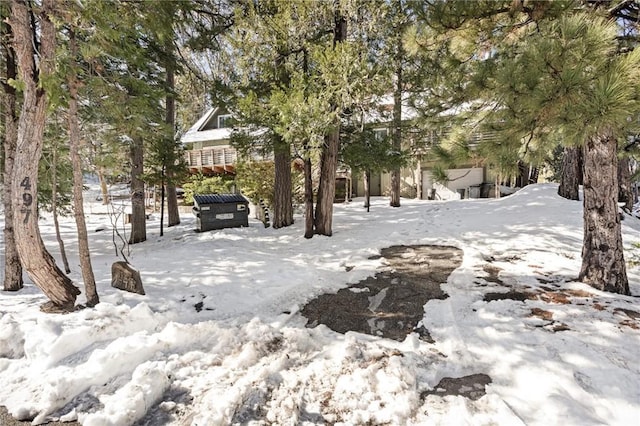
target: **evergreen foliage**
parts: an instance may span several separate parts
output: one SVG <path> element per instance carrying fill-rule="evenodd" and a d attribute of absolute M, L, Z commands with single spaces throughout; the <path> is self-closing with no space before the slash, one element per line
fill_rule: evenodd
<path fill-rule="evenodd" d="M 231 177 L 216 176 L 208 177 L 201 174 L 189 176 L 188 182 L 183 184 L 185 204 L 190 205 L 194 203 L 194 195 L 228 193 L 232 192 L 235 185 L 234 181 Z"/>
<path fill-rule="evenodd" d="M 342 146 L 341 157 L 343 162 L 351 168 L 352 172 L 356 175 L 366 171 L 375 172 L 385 172 L 392 169 L 406 166 L 409 159 L 407 152 L 395 150 L 392 143 L 391 136 L 379 137 L 375 130 L 368 127 L 363 129 L 352 126 L 343 126 L 341 138 L 345 142 Z"/>

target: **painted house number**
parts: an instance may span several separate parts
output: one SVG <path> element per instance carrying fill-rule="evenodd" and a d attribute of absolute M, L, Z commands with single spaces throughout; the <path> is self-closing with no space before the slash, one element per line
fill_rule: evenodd
<path fill-rule="evenodd" d="M 23 203 L 20 211 L 25 214 L 23 222 L 25 224 L 27 224 L 31 215 L 31 207 L 33 203 L 33 197 L 30 192 L 31 188 L 30 179 L 29 177 L 24 177 L 19 186 L 25 190 L 22 194 L 22 199 Z"/>

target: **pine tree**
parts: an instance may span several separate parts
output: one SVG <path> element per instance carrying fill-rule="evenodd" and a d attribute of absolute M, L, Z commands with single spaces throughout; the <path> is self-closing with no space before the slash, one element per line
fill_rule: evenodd
<path fill-rule="evenodd" d="M 316 206 L 314 214 L 314 227 L 317 234 L 328 236 L 332 235 L 333 204 L 335 196 L 336 171 L 338 166 L 338 155 L 340 148 L 340 123 L 339 114 L 335 114 L 341 106 L 336 99 L 331 99 L 331 108 L 336 117 L 324 136 L 324 143 L 321 154 L 320 163 L 320 173 Z M 334 0 L 334 9 L 333 48 L 338 57 L 342 56 L 343 48 L 346 43 L 347 38 L 348 22 L 339 0 Z M 333 72 L 338 72 L 336 68 Z M 331 77 L 330 73 L 327 77 Z"/>
<path fill-rule="evenodd" d="M 398 154 L 393 136 L 388 136 L 382 137 L 373 128 L 364 126 L 362 122 L 343 126 L 341 138 L 343 142 L 341 156 L 345 164 L 347 164 L 355 175 L 362 174 L 364 178 L 365 194 L 365 202 L 364 206 L 369 212 L 370 206 L 370 177 L 372 173 L 392 170 L 396 170 L 405 165 L 407 160 L 406 155 Z"/>
<path fill-rule="evenodd" d="M 97 291 L 95 277 L 91 262 L 89 244 L 83 204 L 83 171 L 80 152 L 81 138 L 79 110 L 79 94 L 80 78 L 77 69 L 77 65 L 79 52 L 75 28 L 68 28 L 68 45 L 71 62 L 66 77 L 66 81 L 69 92 L 67 115 L 69 141 L 70 145 L 70 155 L 73 168 L 73 190 L 74 214 L 78 238 L 78 252 L 85 291 L 86 305 L 92 307 L 99 303 L 99 297 Z"/>
<path fill-rule="evenodd" d="M 302 159 L 305 172 L 305 237 L 309 238 L 314 234 L 331 235 L 336 170 L 339 164 L 340 128 L 343 119 L 358 110 L 359 106 L 379 95 L 373 49 L 368 38 L 370 32 L 380 21 L 372 18 L 377 17 L 383 4 L 373 3 L 358 4 L 344 1 L 326 2 L 309 2 L 301 0 L 289 2 L 261 1 L 243 5 L 236 16 L 229 42 L 233 47 L 230 61 L 236 65 L 230 77 L 235 96 L 226 103 L 238 117 L 237 126 L 245 134 L 235 140 L 250 141 L 273 153 L 276 160 L 290 164 L 292 157 Z M 317 201 L 313 212 L 313 194 L 316 189 L 313 180 L 313 170 L 320 169 L 317 191 Z M 286 176 L 289 166 L 276 167 L 276 178 Z M 275 187 L 288 195 L 286 178 Z M 276 216 L 289 217 L 290 210 L 276 208 Z M 353 25 L 348 41 L 346 31 L 347 25 Z"/>
<path fill-rule="evenodd" d="M 8 291 L 19 291 L 23 286 L 22 267 L 16 246 L 14 227 L 14 218 L 11 206 L 11 180 L 15 163 L 15 154 L 18 130 L 17 93 L 16 89 L 11 82 L 16 80 L 17 72 L 15 53 L 10 42 L 12 35 L 12 31 L 7 19 L 10 12 L 9 3 L 0 3 L 0 50 L 2 54 L 3 76 L 2 80 L 3 100 L 2 108 L 3 136 L 3 193 L 4 215 L 4 277 L 3 290 Z"/>
<path fill-rule="evenodd" d="M 534 148 L 540 151 L 551 150 L 546 144 L 561 138 L 566 146 L 582 146 L 584 153 L 584 230 L 583 261 L 579 279 L 597 288 L 625 294 L 629 292 L 623 254 L 618 206 L 617 157 L 618 143 L 630 130 L 638 113 L 638 89 L 636 83 L 640 66 L 640 52 L 619 49 L 617 23 L 600 16 L 597 11 L 575 9 L 572 2 L 495 3 L 492 10 L 480 15 L 468 8 L 464 2 L 450 2 L 445 6 L 463 14 L 449 16 L 448 25 L 462 29 L 473 15 L 472 23 L 486 34 L 491 46 L 490 53 L 484 60 L 476 61 L 478 72 L 469 75 L 492 105 L 492 109 L 485 119 L 498 134 L 494 141 L 494 152 L 521 159 L 523 154 Z"/>
<path fill-rule="evenodd" d="M 37 222 L 38 164 L 42 153 L 43 137 L 47 106 L 46 83 L 48 76 L 52 74 L 55 49 L 56 32 L 52 20 L 55 2 L 48 0 L 44 0 L 40 9 L 32 9 L 33 5 L 28 5 L 20 1 L 12 1 L 11 6 L 12 10 L 10 24 L 14 34 L 13 46 L 15 50 L 23 96 L 23 102 L 18 125 L 15 165 L 11 178 L 11 203 L 15 229 L 16 245 L 25 270 L 36 284 L 51 301 L 41 308 L 48 311 L 68 311 L 73 309 L 79 291 L 67 276 L 57 267 L 53 258 L 46 249 L 41 238 Z M 34 40 L 39 41 L 38 62 L 36 58 Z"/>

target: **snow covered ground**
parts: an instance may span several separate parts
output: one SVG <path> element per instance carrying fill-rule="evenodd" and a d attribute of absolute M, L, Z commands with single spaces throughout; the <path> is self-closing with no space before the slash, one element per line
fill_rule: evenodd
<path fill-rule="evenodd" d="M 129 294 L 110 287 L 110 265 L 117 260 L 109 218 L 91 192 L 86 196 L 92 258 L 101 301 L 97 307 L 63 315 L 42 314 L 38 306 L 47 300 L 28 280 L 25 289 L 16 293 L 0 292 L 0 402 L 16 417 L 41 423 L 52 417 L 76 421 L 84 425 L 155 425 L 282 424 L 374 424 L 623 425 L 640 424 L 640 299 L 599 292 L 574 280 L 579 270 L 582 232 L 581 203 L 558 198 L 555 184 L 534 185 L 500 200 L 419 201 L 402 199 L 402 208 L 389 208 L 387 198 L 374 199 L 370 214 L 363 209 L 361 200 L 335 206 L 334 236 L 304 240 L 301 216 L 291 228 L 273 230 L 252 219 L 249 227 L 196 233 L 194 216 L 183 213 L 182 224 L 160 235 L 157 214 L 148 221 L 148 241 L 131 247 L 130 261 L 141 273 L 147 295 Z M 401 244 L 455 245 L 464 251 L 464 261 L 443 286 L 449 298 L 427 302 L 423 322 L 436 342 L 426 343 L 413 334 L 401 342 L 350 332 L 343 336 L 323 326 L 308 329 L 298 310 L 318 294 L 335 291 L 374 274 L 383 261 L 375 257 L 381 248 Z M 476 401 L 453 395 L 422 397 L 446 377 L 457 377 L 484 372 L 492 378 L 485 395 Z M 623 230 L 632 294 L 640 295 L 640 219 L 625 219 Z M 73 221 L 64 219 L 62 227 L 75 283 L 81 283 Z M 51 217 L 41 220 L 41 230 L 49 250 L 59 258 Z M 525 300 L 484 300 L 487 294 L 510 292 L 533 295 Z"/>

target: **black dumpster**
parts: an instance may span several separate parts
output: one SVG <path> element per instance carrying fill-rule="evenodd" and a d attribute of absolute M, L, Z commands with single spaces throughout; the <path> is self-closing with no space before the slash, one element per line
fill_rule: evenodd
<path fill-rule="evenodd" d="M 207 194 L 205 195 L 195 195 L 193 211 L 197 219 L 197 231 L 201 232 L 206 231 L 225 228 L 248 226 L 248 220 L 249 210 L 248 206 L 249 202 L 241 195 L 237 194 Z"/>

